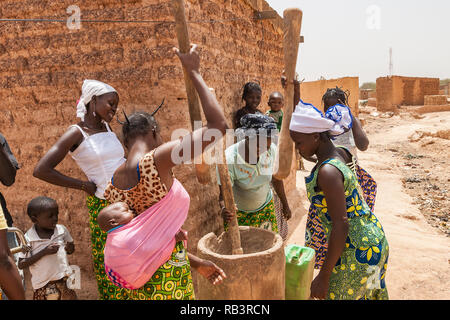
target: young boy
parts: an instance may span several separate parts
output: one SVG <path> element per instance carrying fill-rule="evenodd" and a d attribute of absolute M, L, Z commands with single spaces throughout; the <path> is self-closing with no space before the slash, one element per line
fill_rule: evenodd
<path fill-rule="evenodd" d="M 75 291 L 68 288 L 66 283 L 70 268 L 68 263 L 67 254 L 72 254 L 74 251 L 74 245 L 73 240 L 67 228 L 62 225 L 57 224 L 59 211 L 56 201 L 48 197 L 40 196 L 30 201 L 27 208 L 27 213 L 34 225 L 26 232 L 26 237 L 31 247 L 31 252 L 20 254 L 18 265 L 20 269 L 30 267 L 31 278 L 32 286 L 34 290 L 33 300 L 76 300 L 77 298 Z"/>
<path fill-rule="evenodd" d="M 276 91 L 271 93 L 269 97 L 268 104 L 270 108 L 271 109 L 266 112 L 266 115 L 272 117 L 275 121 L 276 122 L 278 131 L 280 132 L 281 130 L 282 121 L 283 117 L 283 113 L 282 109 L 284 105 L 284 99 L 283 95 L 279 92 Z"/>

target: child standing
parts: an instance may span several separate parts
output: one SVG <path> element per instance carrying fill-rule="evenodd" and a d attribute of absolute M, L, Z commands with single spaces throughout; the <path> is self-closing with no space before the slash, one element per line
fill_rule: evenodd
<path fill-rule="evenodd" d="M 69 270 L 67 255 L 74 253 L 74 245 L 72 237 L 66 227 L 60 224 L 57 224 L 59 211 L 56 201 L 50 198 L 41 196 L 30 201 L 27 208 L 27 213 L 34 225 L 27 231 L 25 235 L 31 247 L 30 253 L 21 253 L 18 266 L 21 270 L 30 266 L 31 280 L 34 291 L 33 300 L 76 300 L 77 298 L 75 291 L 68 288 L 66 283 Z"/>
<path fill-rule="evenodd" d="M 234 118 L 234 125 L 235 129 L 242 127 L 240 122 L 241 118 L 247 114 L 263 114 L 258 108 L 261 102 L 262 90 L 259 84 L 254 82 L 249 82 L 244 85 L 243 91 L 242 100 L 245 101 L 245 106 L 237 111 Z"/>
<path fill-rule="evenodd" d="M 283 111 L 282 109 L 284 105 L 284 99 L 283 95 L 279 92 L 276 91 L 271 93 L 269 97 L 268 104 L 270 108 L 266 113 L 267 116 L 269 116 L 274 119 L 277 125 L 277 128 L 280 133 L 281 129 L 281 128 L 283 116 Z"/>

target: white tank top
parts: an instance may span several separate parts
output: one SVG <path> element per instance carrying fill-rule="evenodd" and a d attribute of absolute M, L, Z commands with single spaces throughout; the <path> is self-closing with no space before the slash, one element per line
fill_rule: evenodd
<path fill-rule="evenodd" d="M 106 124 L 108 132 L 102 132 L 89 136 L 77 125 L 72 125 L 79 129 L 83 135 L 84 139 L 74 152 L 69 152 L 69 153 L 90 181 L 96 184 L 97 188 L 95 196 L 101 199 L 105 199 L 103 194 L 107 185 L 117 168 L 125 162 L 124 154 L 124 150 L 120 142 L 115 133 L 111 131 L 108 124 Z"/>

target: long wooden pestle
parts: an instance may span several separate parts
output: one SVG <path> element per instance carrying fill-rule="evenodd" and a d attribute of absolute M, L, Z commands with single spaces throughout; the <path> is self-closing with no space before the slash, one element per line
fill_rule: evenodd
<path fill-rule="evenodd" d="M 235 203 L 230 179 L 229 175 L 228 166 L 226 162 L 225 151 L 225 138 L 223 138 L 223 142 L 224 146 L 222 154 L 222 163 L 217 164 L 220 178 L 222 195 L 224 200 L 225 206 L 229 211 L 233 213 L 234 218 L 229 222 L 228 227 L 228 232 L 229 234 L 232 252 L 233 255 L 238 254 L 243 254 L 243 250 L 241 245 L 241 241 L 239 227 L 237 220 Z"/>
<path fill-rule="evenodd" d="M 225 156 L 223 152 L 222 157 L 222 164 L 218 164 L 218 169 L 222 187 L 222 191 L 225 204 L 228 209 L 233 212 L 235 217 L 229 225 L 229 232 L 232 250 L 232 254 L 242 254 L 243 252 L 241 245 L 239 229 L 236 216 L 234 200 L 228 169 L 225 160 Z M 171 0 L 176 24 L 176 32 L 178 40 L 180 52 L 185 53 L 190 50 L 190 43 L 185 13 L 184 0 Z M 188 99 L 189 111 L 192 129 L 194 129 L 194 121 L 201 121 L 201 116 L 200 105 L 197 93 L 189 77 L 183 67 L 185 84 Z M 204 162 L 202 154 L 202 164 L 195 164 L 197 180 L 204 185 L 211 181 L 209 166 Z M 225 139 L 223 139 L 223 143 L 225 144 Z"/>
<path fill-rule="evenodd" d="M 179 49 L 181 53 L 187 53 L 190 49 L 190 43 L 188 29 L 185 14 L 184 0 L 172 0 L 172 5 L 176 28 L 176 32 L 179 45 Z M 188 104 L 192 130 L 195 130 L 194 122 L 198 121 L 202 122 L 200 103 L 197 93 L 189 76 L 183 67 L 186 92 L 187 94 Z M 198 182 L 202 184 L 208 184 L 211 180 L 210 171 L 210 167 L 204 160 L 203 154 L 194 160 L 196 174 Z"/>
<path fill-rule="evenodd" d="M 295 8 L 290 8 L 285 10 L 283 15 L 284 25 L 284 53 L 285 73 L 287 85 L 285 89 L 285 106 L 282 125 L 279 140 L 276 159 L 277 159 L 274 175 L 276 179 L 281 180 L 286 179 L 290 174 L 294 149 L 294 145 L 289 133 L 289 125 L 291 120 L 293 108 L 293 98 L 294 92 L 293 81 L 295 77 L 295 72 L 299 47 L 302 18 L 302 10 Z"/>

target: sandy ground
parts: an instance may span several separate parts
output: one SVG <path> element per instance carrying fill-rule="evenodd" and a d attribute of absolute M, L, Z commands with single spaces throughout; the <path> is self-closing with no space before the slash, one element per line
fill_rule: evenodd
<path fill-rule="evenodd" d="M 384 227 L 390 247 L 390 254 L 386 281 L 391 299 L 450 299 L 450 242 L 448 221 L 449 213 L 448 191 L 450 178 L 448 157 L 450 144 L 448 133 L 450 126 L 450 112 L 431 113 L 417 116 L 406 110 L 392 117 L 385 114 L 376 114 L 371 110 L 366 110 L 366 114 L 360 114 L 366 121 L 365 129 L 370 139 L 370 146 L 368 150 L 358 154 L 361 166 L 373 176 L 378 185 L 375 213 Z M 290 234 L 286 244 L 294 243 L 303 246 L 307 207 L 309 203 L 305 202 L 300 215 L 290 223 Z M 305 196 L 304 178 L 309 172 L 297 171 L 297 186 L 301 195 Z M 314 164 L 305 163 L 308 171 Z"/>

